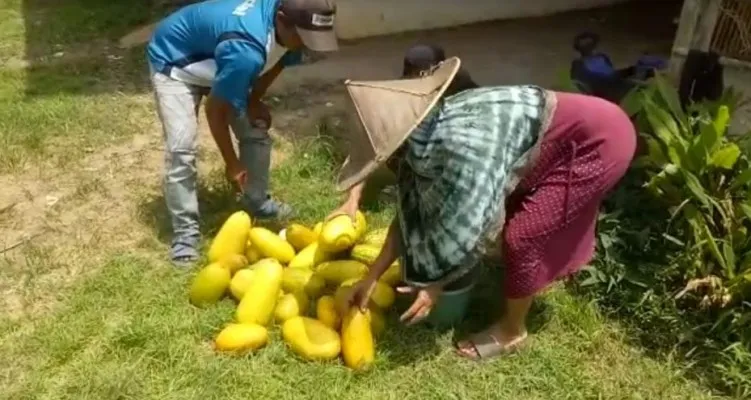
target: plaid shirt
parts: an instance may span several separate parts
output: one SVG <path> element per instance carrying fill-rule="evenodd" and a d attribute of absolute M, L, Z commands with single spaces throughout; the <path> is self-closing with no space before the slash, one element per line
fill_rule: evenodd
<path fill-rule="evenodd" d="M 545 90 L 534 86 L 503 86 L 467 90 L 442 100 L 410 135 L 398 160 L 398 215 L 402 237 L 402 261 L 406 281 L 425 284 L 439 282 L 447 283 L 458 278 L 475 266 L 489 241 L 495 241 L 505 222 L 505 200 L 519 180 L 520 170 L 528 165 L 533 149 L 546 128 L 554 101 Z"/>

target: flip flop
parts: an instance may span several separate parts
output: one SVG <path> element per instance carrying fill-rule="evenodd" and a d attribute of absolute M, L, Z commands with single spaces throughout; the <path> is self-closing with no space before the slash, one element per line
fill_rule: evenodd
<path fill-rule="evenodd" d="M 514 353 L 522 347 L 526 341 L 528 336 L 526 332 L 523 335 L 515 339 L 510 343 L 503 346 L 495 336 L 489 333 L 479 333 L 471 335 L 466 339 L 462 341 L 470 344 L 475 351 L 476 356 L 471 356 L 467 354 L 460 349 L 459 342 L 455 345 L 457 355 L 474 361 L 478 361 L 495 357 L 508 355 Z"/>

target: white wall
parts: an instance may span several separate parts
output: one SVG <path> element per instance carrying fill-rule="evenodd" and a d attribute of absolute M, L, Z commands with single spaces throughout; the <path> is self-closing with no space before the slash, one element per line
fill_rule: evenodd
<path fill-rule="evenodd" d="M 413 31 L 442 28 L 487 21 L 549 15 L 561 12 L 613 5 L 631 0 L 337 0 L 336 32 L 340 39 L 355 39 Z M 281 47 L 276 46 L 269 55 L 265 69 L 273 65 L 283 54 Z"/>
<path fill-rule="evenodd" d="M 336 27 L 339 37 L 343 39 L 352 39 L 417 30 L 440 28 L 492 20 L 549 15 L 560 12 L 611 5 L 624 2 L 629 0 L 338 0 Z"/>

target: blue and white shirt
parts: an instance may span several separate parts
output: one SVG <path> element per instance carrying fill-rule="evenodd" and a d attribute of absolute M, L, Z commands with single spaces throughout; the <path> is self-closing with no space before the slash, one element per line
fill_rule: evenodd
<path fill-rule="evenodd" d="M 190 84 L 211 87 L 212 95 L 227 101 L 238 115 L 245 115 L 247 105 L 248 91 L 264 68 L 269 54 L 275 43 L 274 21 L 278 6 L 279 0 L 209 0 L 184 7 L 167 17 L 157 26 L 147 49 L 147 56 L 152 70 Z M 297 64 L 301 59 L 301 52 L 285 54 L 283 63 L 287 66 Z"/>

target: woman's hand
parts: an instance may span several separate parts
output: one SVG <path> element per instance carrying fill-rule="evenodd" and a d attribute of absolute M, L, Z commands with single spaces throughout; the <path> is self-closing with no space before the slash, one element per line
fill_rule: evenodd
<path fill-rule="evenodd" d="M 350 288 L 345 298 L 346 300 L 343 304 L 339 304 L 340 312 L 341 315 L 345 315 L 350 307 L 354 306 L 358 307 L 362 312 L 368 309 L 370 298 L 376 286 L 376 280 L 372 278 L 367 277 L 358 282 Z"/>
<path fill-rule="evenodd" d="M 353 222 L 356 220 L 356 213 L 359 207 L 358 201 L 351 200 L 353 198 L 348 198 L 345 202 L 327 216 L 324 221 L 327 221 L 339 215 L 346 215 L 350 217 Z"/>
<path fill-rule="evenodd" d="M 359 208 L 360 200 L 364 186 L 364 183 L 360 183 L 350 188 L 346 201 L 339 207 L 327 216 L 324 221 L 327 221 L 339 215 L 348 215 L 354 223 L 356 219 L 356 214 Z"/>
<path fill-rule="evenodd" d="M 420 288 L 409 286 L 397 288 L 397 292 L 405 294 L 416 293 L 416 298 L 410 308 L 401 315 L 400 320 L 408 325 L 412 325 L 422 321 L 428 316 L 437 302 L 443 290 L 441 286 L 437 285 L 431 285 L 426 287 Z"/>

